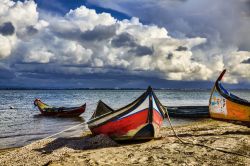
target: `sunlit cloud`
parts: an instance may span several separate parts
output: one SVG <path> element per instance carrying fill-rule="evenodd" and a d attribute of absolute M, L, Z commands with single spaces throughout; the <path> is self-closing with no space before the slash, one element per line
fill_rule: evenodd
<path fill-rule="evenodd" d="M 63 16 L 42 12 L 37 10 L 37 5 L 34 1 L 16 2 L 8 0 L 0 1 L 0 60 L 2 67 L 1 71 L 7 71 L 12 74 L 11 79 L 17 78 L 22 79 L 30 77 L 39 79 L 43 73 L 52 76 L 60 75 L 78 78 L 79 76 L 101 74 L 108 77 L 111 72 L 113 79 L 119 79 L 116 75 L 144 76 L 166 80 L 184 80 L 188 81 L 203 80 L 214 80 L 223 68 L 228 68 L 231 75 L 225 78 L 226 82 L 236 83 L 241 80 L 249 81 L 250 71 L 249 63 L 246 63 L 250 56 L 249 50 L 240 51 L 240 42 L 231 46 L 221 45 L 220 40 L 215 38 L 216 45 L 211 44 L 211 38 L 199 34 L 187 35 L 188 31 L 191 27 L 190 22 L 186 22 L 177 21 L 178 26 L 186 24 L 186 29 L 175 33 L 170 33 L 164 25 L 150 24 L 142 23 L 136 16 L 129 19 L 119 20 L 107 13 L 98 13 L 94 10 L 81 6 L 75 9 L 70 10 Z M 125 10 L 120 0 L 109 6 L 133 16 L 131 11 Z M 143 5 L 152 5 L 156 6 L 162 3 L 168 3 L 161 1 L 154 4 L 148 1 Z M 108 7 L 107 3 L 104 7 Z"/>

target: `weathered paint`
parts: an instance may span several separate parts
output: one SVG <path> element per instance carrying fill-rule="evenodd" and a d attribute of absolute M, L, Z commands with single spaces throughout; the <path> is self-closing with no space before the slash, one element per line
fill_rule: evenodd
<path fill-rule="evenodd" d="M 225 70 L 224 70 L 215 83 L 215 85 L 212 90 L 209 102 L 209 112 L 211 117 L 214 118 L 230 120 L 247 121 L 249 122 L 250 120 L 250 106 L 237 103 L 230 100 L 221 95 L 218 89 L 217 88 L 216 83 L 217 85 L 219 80 L 220 81 L 225 72 Z"/>

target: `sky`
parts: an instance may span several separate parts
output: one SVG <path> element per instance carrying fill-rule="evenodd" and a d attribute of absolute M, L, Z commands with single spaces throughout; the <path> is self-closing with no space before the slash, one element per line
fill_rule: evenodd
<path fill-rule="evenodd" d="M 230 88 L 249 88 L 250 82 L 250 0 L 157 0 L 49 0 L 24 1 L 0 0 L 0 88 L 11 88 L 15 87 L 24 88 L 145 88 L 149 85 L 156 88 L 210 88 L 222 70 L 227 68 L 227 72 L 223 80 Z"/>

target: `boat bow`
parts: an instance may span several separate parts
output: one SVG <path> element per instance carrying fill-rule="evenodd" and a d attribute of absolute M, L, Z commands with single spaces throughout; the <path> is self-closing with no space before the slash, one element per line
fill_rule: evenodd
<path fill-rule="evenodd" d="M 209 101 L 209 112 L 211 117 L 214 118 L 232 120 L 246 121 L 250 121 L 250 102 L 244 99 L 242 99 L 231 93 L 222 86 L 221 81 L 226 71 L 227 70 L 223 70 L 223 71 L 220 75 L 216 81 L 211 93 L 211 95 Z"/>
<path fill-rule="evenodd" d="M 165 107 L 161 104 L 150 86 L 147 90 L 139 97 L 134 101 L 126 106 L 116 110 L 113 109 L 101 101 L 98 102 L 97 108 L 90 120 L 87 122 L 90 129 L 94 134 L 105 134 L 117 140 L 126 139 L 146 139 L 155 137 L 156 133 L 158 132 L 164 118 L 165 114 Z"/>

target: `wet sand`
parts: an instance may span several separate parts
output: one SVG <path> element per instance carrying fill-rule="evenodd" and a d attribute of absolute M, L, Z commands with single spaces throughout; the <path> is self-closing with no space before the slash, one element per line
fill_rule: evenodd
<path fill-rule="evenodd" d="M 181 143 L 174 135 L 171 129 L 166 127 L 161 130 L 162 137 L 160 138 L 145 142 L 137 143 L 117 143 L 103 135 L 93 136 L 87 131 L 82 137 L 49 139 L 38 141 L 26 146 L 20 148 L 1 150 L 0 153 L 0 161 L 1 165 L 51 165 L 49 166 L 70 165 L 250 165 L 250 130 L 249 126 L 242 125 L 213 120 L 208 119 L 200 122 L 195 122 L 188 125 L 175 127 L 175 129 L 180 138 L 187 142 L 191 142 L 200 145 L 186 144 Z M 222 151 L 213 149 L 215 148 L 224 150 Z M 201 146 L 202 145 L 210 146 L 209 147 Z"/>

